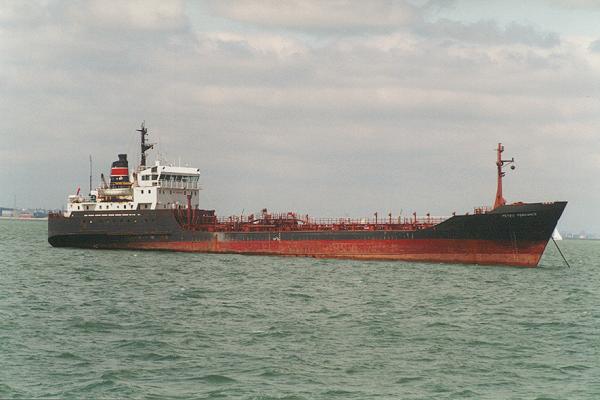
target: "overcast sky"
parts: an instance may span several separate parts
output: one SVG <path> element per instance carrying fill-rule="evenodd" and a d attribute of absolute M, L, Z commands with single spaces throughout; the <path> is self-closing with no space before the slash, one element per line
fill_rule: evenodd
<path fill-rule="evenodd" d="M 264 207 L 277 211 L 293 210 L 317 216 L 369 216 L 374 213 L 451 215 L 471 211 L 473 206 L 492 205 L 495 193 L 495 145 L 505 143 L 505 157 L 516 157 L 517 169 L 508 173 L 504 183 L 507 201 L 570 201 L 559 227 L 571 231 L 600 231 L 600 0 L 480 0 L 258 1 L 0 1 L 0 9 L 0 206 L 12 206 L 16 194 L 19 207 L 61 208 L 78 186 L 88 191 L 88 155 L 94 156 L 94 184 L 120 153 L 128 153 L 132 165 L 139 162 L 137 127 L 144 119 L 163 159 L 201 168 L 202 205 L 223 215 L 255 212 Z"/>

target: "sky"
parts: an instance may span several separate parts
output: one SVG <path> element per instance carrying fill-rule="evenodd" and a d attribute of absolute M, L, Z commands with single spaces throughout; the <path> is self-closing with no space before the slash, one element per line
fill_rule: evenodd
<path fill-rule="evenodd" d="M 507 158 L 515 157 L 517 169 L 506 174 L 504 194 L 508 202 L 570 201 L 558 227 L 567 231 L 600 231 L 600 0 L 479 1 L 475 0 L 349 1 L 345 0 L 169 1 L 157 0 L 1 1 L 0 11 L 0 206 L 12 206 L 16 195 L 18 207 L 62 208 L 68 194 L 88 189 L 90 154 L 93 158 L 93 182 L 98 185 L 100 172 L 107 174 L 118 153 L 128 153 L 131 166 L 139 162 L 138 126 L 144 120 L 156 149 L 149 158 L 201 168 L 201 206 L 223 215 L 255 212 L 263 208 L 326 217 L 417 214 L 450 215 L 493 203 L 496 185 L 495 148 L 502 141 Z"/>

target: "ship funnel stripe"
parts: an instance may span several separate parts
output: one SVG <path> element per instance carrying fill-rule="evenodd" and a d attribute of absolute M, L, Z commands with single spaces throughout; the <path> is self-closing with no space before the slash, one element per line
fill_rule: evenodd
<path fill-rule="evenodd" d="M 111 175 L 128 175 L 128 168 L 127 168 L 116 167 L 111 169 Z"/>

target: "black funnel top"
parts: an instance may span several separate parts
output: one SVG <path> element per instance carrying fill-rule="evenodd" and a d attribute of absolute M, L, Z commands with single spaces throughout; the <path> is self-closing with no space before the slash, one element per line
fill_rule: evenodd
<path fill-rule="evenodd" d="M 128 167 L 127 154 L 119 154 L 118 157 L 120 159 L 112 163 L 112 167 Z"/>

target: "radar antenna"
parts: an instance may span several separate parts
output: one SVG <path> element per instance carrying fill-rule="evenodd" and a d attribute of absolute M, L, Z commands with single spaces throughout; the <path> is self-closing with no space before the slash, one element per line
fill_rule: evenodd
<path fill-rule="evenodd" d="M 496 161 L 497 169 L 497 191 L 493 209 L 495 209 L 507 203 L 503 196 L 502 183 L 502 179 L 506 174 L 503 170 L 503 165 L 514 164 L 514 157 L 509 160 L 502 160 L 502 154 L 504 151 L 504 146 L 500 143 L 498 143 L 497 152 L 497 163 Z M 515 165 L 511 165 L 510 167 L 513 171 L 515 169 Z"/>
<path fill-rule="evenodd" d="M 137 131 L 141 133 L 141 162 L 140 166 L 142 167 L 146 166 L 146 156 L 145 152 L 148 150 L 153 148 L 154 144 L 147 144 L 146 142 L 147 132 L 148 132 L 146 127 L 145 129 L 145 121 L 143 121 L 141 125 L 141 128 L 136 130 Z"/>

